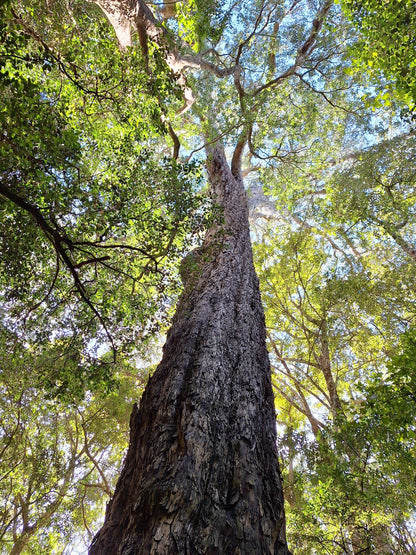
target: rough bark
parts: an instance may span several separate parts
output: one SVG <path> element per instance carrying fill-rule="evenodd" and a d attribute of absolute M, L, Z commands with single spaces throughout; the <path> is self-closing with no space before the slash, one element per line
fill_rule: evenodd
<path fill-rule="evenodd" d="M 265 327 L 257 277 L 254 270 L 249 233 L 247 201 L 240 174 L 233 168 L 234 176 L 220 147 L 209 152 L 208 166 L 211 186 L 217 202 L 222 208 L 222 223 L 209 231 L 203 246 L 185 259 L 182 266 L 185 288 L 164 348 L 163 359 L 149 382 L 139 406 L 132 412 L 130 446 L 115 493 L 107 509 L 105 524 L 94 540 L 89 555 L 178 554 L 266 554 L 287 555 L 282 488 L 277 458 L 274 404 L 269 362 L 265 344 Z"/>

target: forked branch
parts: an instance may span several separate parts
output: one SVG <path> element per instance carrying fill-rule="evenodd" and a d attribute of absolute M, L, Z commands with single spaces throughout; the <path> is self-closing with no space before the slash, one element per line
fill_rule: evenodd
<path fill-rule="evenodd" d="M 326 0 L 313 21 L 311 30 L 308 36 L 301 46 L 298 49 L 294 63 L 285 71 L 280 75 L 257 88 L 252 94 L 254 98 L 263 91 L 267 89 L 276 87 L 278 86 L 289 77 L 295 74 L 296 70 L 304 63 L 315 48 L 318 36 L 322 28 L 325 18 L 333 4 L 333 0 Z"/>
<path fill-rule="evenodd" d="M 181 110 L 181 114 L 191 107 L 195 100 L 192 89 L 188 86 L 185 76 L 185 70 L 190 68 L 206 70 L 221 78 L 234 74 L 237 66 L 227 67 L 221 67 L 206 59 L 201 55 L 180 54 L 174 39 L 167 28 L 163 26 L 143 0 L 93 0 L 103 11 L 113 27 L 121 48 L 125 49 L 132 46 L 131 30 L 132 26 L 138 33 L 142 50 L 146 53 L 147 47 L 146 38 L 156 44 L 163 50 L 166 64 L 172 72 L 184 95 L 185 105 Z"/>

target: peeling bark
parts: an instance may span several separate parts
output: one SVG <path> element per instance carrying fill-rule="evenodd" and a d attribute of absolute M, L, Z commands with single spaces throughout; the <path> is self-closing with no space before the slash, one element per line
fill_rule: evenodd
<path fill-rule="evenodd" d="M 135 406 L 131 418 L 130 446 L 115 493 L 107 509 L 105 524 L 94 540 L 89 555 L 178 554 L 264 554 L 287 555 L 282 487 L 277 458 L 274 404 L 269 361 L 265 343 L 265 324 L 258 283 L 253 264 L 249 232 L 247 201 L 239 171 L 233 166 L 233 175 L 220 147 L 208 153 L 208 167 L 212 191 L 222 210 L 223 223 L 208 231 L 203 247 L 186 259 L 182 268 L 185 279 L 185 288 L 164 348 L 163 359 L 151 379 L 141 400 L 139 409 Z"/>

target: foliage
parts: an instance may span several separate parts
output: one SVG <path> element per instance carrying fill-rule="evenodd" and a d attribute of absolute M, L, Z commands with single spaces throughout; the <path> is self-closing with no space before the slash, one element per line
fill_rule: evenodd
<path fill-rule="evenodd" d="M 366 410 L 368 417 L 378 422 L 385 435 L 392 434 L 398 438 L 399 442 L 404 441 L 412 445 L 413 452 L 414 432 L 414 425 L 413 412 L 416 390 L 415 374 L 416 354 L 416 332 L 414 328 L 409 328 L 401 337 L 401 342 L 399 352 L 392 356 L 387 368 L 387 372 L 383 374 L 378 373 L 372 377 L 370 384 L 366 387 L 366 394 L 369 400 Z"/>
<path fill-rule="evenodd" d="M 0 494 L 3 502 L 0 517 L 0 544 L 2 552 L 22 553 L 73 553 L 75 538 L 80 548 L 90 542 L 97 522 L 102 519 L 102 498 L 109 495 L 115 481 L 128 440 L 127 430 L 132 401 L 141 393 L 146 375 L 120 362 L 117 367 L 118 391 L 106 396 L 89 394 L 84 403 L 76 399 L 72 403 L 46 399 L 41 389 L 35 387 L 38 372 L 54 372 L 54 368 L 36 368 L 37 357 L 15 338 L 13 345 L 13 357 L 7 356 L 11 350 L 9 333 L 2 328 L 1 339 L 1 379 L 0 426 L 2 470 L 0 478 Z"/>
<path fill-rule="evenodd" d="M 335 142 L 326 162 L 325 154 L 305 171 L 295 166 L 278 171 L 264 170 L 269 189 L 276 195 L 275 219 L 259 227 L 260 243 L 254 247 L 265 305 L 279 425 L 284 432 L 280 444 L 286 487 L 288 529 L 293 552 L 305 554 L 379 552 L 410 553 L 414 551 L 414 418 L 412 414 L 413 330 L 403 335 L 403 353 L 399 341 L 404 330 L 414 325 L 414 283 L 416 271 L 414 253 L 414 135 L 406 132 L 349 153 Z M 405 382 L 410 384 L 403 398 L 399 392 Z"/>
<path fill-rule="evenodd" d="M 416 40 L 414 33 L 416 22 L 415 8 L 413 0 L 406 0 L 379 2 L 375 0 L 342 0 L 341 4 L 344 11 L 357 28 L 360 34 L 359 40 L 355 43 L 351 50 L 352 62 L 359 67 L 364 67 L 366 71 L 372 78 L 382 75 L 392 82 L 387 87 L 387 91 L 380 92 L 378 98 L 385 102 L 390 102 L 392 88 L 396 91 L 400 99 L 406 103 L 410 109 L 414 109 L 416 102 L 416 74 L 415 70 L 416 46 Z"/>
<path fill-rule="evenodd" d="M 256 248 L 257 261 L 262 263 L 263 297 L 265 303 L 279 425 L 286 431 L 280 441 L 286 489 L 288 527 L 292 549 L 297 553 L 355 553 L 361 549 L 378 554 L 387 545 L 397 553 L 412 553 L 411 521 L 415 506 L 414 475 L 414 425 L 412 393 L 407 389 L 404 399 L 394 393 L 393 383 L 411 383 L 414 343 L 406 342 L 405 355 L 393 356 L 393 361 L 401 361 L 400 372 L 387 372 L 385 351 L 395 352 L 399 330 L 405 323 L 404 316 L 400 325 L 400 309 L 406 314 L 407 294 L 411 292 L 415 273 L 407 284 L 400 267 L 395 277 L 387 278 L 389 295 L 394 295 L 394 302 L 387 302 L 384 278 L 350 269 L 349 274 L 325 248 L 325 239 L 300 231 L 279 244 L 280 252 L 276 252 L 276 242 L 266 242 Z M 400 285 L 395 289 L 391 286 L 399 281 Z M 392 332 L 396 320 L 397 332 Z M 337 406 L 334 388 L 339 399 Z"/>
<path fill-rule="evenodd" d="M 162 317 L 166 295 L 173 286 L 168 277 L 184 249 L 190 232 L 198 233 L 203 223 L 202 198 L 196 193 L 201 178 L 197 164 L 174 162 L 148 148 L 167 131 L 160 117 L 159 100 L 166 86 L 166 94 L 172 94 L 172 87 L 163 67 L 152 70 L 159 97 L 155 99 L 138 55 L 121 55 L 107 35 L 102 18 L 91 18 L 84 9 L 71 13 L 77 21 L 60 20 L 63 7 L 57 4 L 51 12 L 43 3 L 17 6 L 10 3 L 2 6 L 1 81 L 4 102 L 2 108 L 0 158 L 2 226 L 0 234 L 1 248 L 1 296 L 8 313 L 6 324 L 25 336 L 41 359 L 56 360 L 54 380 L 45 379 L 43 385 L 54 394 L 82 395 L 90 387 L 112 387 L 110 361 L 97 355 L 96 349 L 121 351 L 138 336 L 154 330 L 148 320 L 157 314 Z"/>
<path fill-rule="evenodd" d="M 197 52 L 203 49 L 205 41 L 208 38 L 215 41 L 217 37 L 221 36 L 221 31 L 226 21 L 226 16 L 222 16 L 218 0 L 213 0 L 209 1 L 203 0 L 185 0 L 175 4 L 176 17 L 179 25 L 179 37 L 189 43 L 192 49 Z"/>
<path fill-rule="evenodd" d="M 303 529 L 302 534 L 294 533 L 299 553 L 308 553 L 307 545 L 315 545 L 319 552 L 343 553 L 366 548 L 368 552 L 379 553 L 388 548 L 396 553 L 411 553 L 414 547 L 410 521 L 416 507 L 414 479 L 416 464 L 414 417 L 414 386 L 411 368 L 414 364 L 415 344 L 414 329 L 403 334 L 401 353 L 392 357 L 387 375 L 376 374 L 362 391 L 365 402 L 350 407 L 347 417 L 339 420 L 336 427 L 329 428 L 321 433 L 317 444 L 302 449 L 308 459 L 305 463 L 312 471 L 309 483 L 303 483 L 305 497 L 293 511 L 293 525 Z M 309 540 L 304 541 L 309 533 Z"/>

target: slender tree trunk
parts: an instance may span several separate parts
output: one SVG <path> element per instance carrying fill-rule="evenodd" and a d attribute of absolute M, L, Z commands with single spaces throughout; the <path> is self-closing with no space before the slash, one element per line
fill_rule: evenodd
<path fill-rule="evenodd" d="M 163 359 L 149 382 L 139 406 L 132 412 L 130 446 L 115 493 L 107 509 L 105 524 L 94 540 L 90 550 L 90 555 L 177 554 L 287 554 L 282 488 L 276 450 L 275 414 L 269 362 L 265 344 L 265 327 L 257 277 L 253 266 L 246 197 L 239 171 L 233 176 L 222 149 L 217 147 L 209 152 L 208 165 L 211 187 L 217 203 L 222 209 L 222 224 L 208 231 L 203 247 L 186 258 L 182 266 L 185 288 L 164 348 Z"/>
<path fill-rule="evenodd" d="M 334 418 L 342 412 L 342 407 L 334 378 L 332 373 L 329 349 L 328 330 L 326 315 L 322 320 L 320 325 L 321 335 L 321 351 L 320 355 L 316 357 L 324 377 L 330 399 L 331 411 Z"/>
<path fill-rule="evenodd" d="M 397 227 L 393 225 L 374 218 L 374 219 L 392 238 L 401 249 L 411 258 L 414 263 L 416 263 L 416 248 L 409 244 L 409 242 L 405 240 L 399 231 Z"/>

